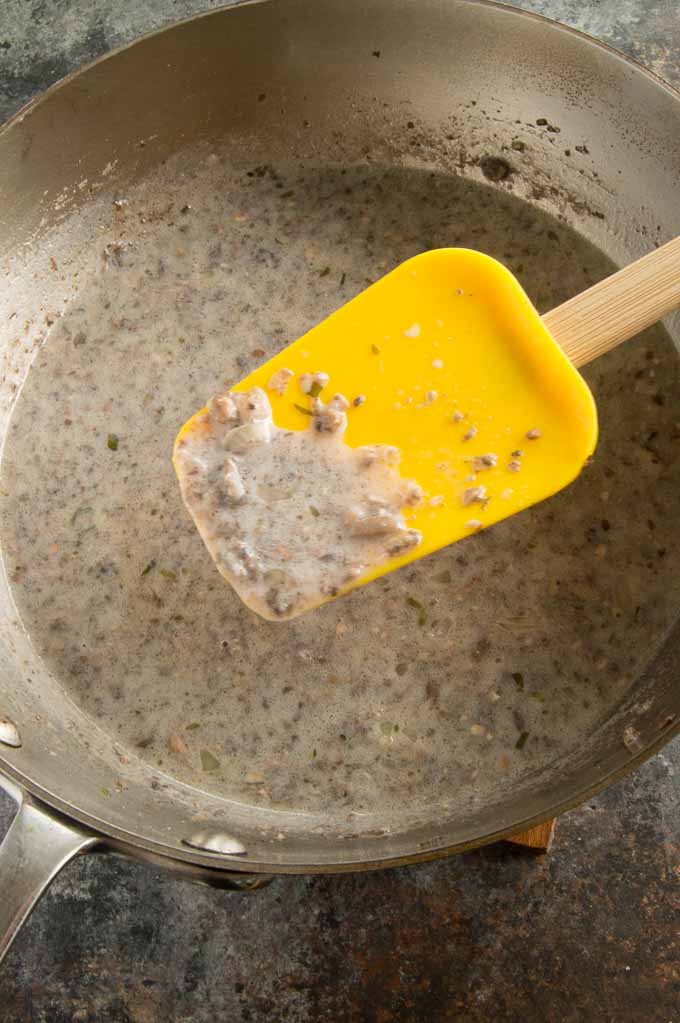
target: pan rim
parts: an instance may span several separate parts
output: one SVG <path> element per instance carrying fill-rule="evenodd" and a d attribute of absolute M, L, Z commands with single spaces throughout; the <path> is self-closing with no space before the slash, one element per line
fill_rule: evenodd
<path fill-rule="evenodd" d="M 567 797 L 556 801 L 532 816 L 474 839 L 410 852 L 383 853 L 375 858 L 338 860 L 332 863 L 320 863 L 302 857 L 284 862 L 250 859 L 248 854 L 236 857 L 210 854 L 160 843 L 115 826 L 84 811 L 30 778 L 0 752 L 0 770 L 14 784 L 73 822 L 83 825 L 102 838 L 102 843 L 139 859 L 145 852 L 156 854 L 168 862 L 187 863 L 222 871 L 264 874 L 327 874 L 356 872 L 428 861 L 484 846 L 530 828 L 577 806 L 621 779 L 656 753 L 680 732 L 680 720 L 672 721 L 647 747 L 634 753 L 629 752 L 627 758 L 595 781 L 577 788 Z M 210 17 L 218 17 L 247 6 L 259 6 L 275 0 L 235 0 L 235 2 L 198 13 L 145 33 L 72 71 L 22 106 L 0 128 L 0 138 L 30 115 L 57 92 L 88 71 L 149 40 Z M 565 34 L 630 68 L 672 99 L 680 103 L 680 90 L 640 62 L 587 33 L 540 14 L 493 0 L 455 0 L 450 6 L 482 7 L 496 10 L 508 16 L 535 21 L 549 27 L 552 32 Z"/>
<path fill-rule="evenodd" d="M 671 739 L 680 734 L 680 719 L 671 724 L 648 746 L 604 776 L 545 809 L 514 824 L 473 839 L 451 844 L 436 845 L 429 849 L 405 853 L 384 854 L 370 859 L 358 858 L 322 863 L 301 859 L 284 862 L 249 858 L 248 854 L 242 855 L 209 854 L 159 843 L 96 818 L 29 779 L 0 755 L 0 782 L 4 782 L 3 774 L 17 786 L 75 824 L 83 825 L 101 839 L 103 846 L 137 859 L 144 859 L 144 853 L 156 855 L 170 863 L 193 864 L 222 872 L 291 875 L 359 873 L 365 871 L 390 868 L 431 861 L 483 847 L 529 830 L 578 806 L 626 776 L 662 749 Z"/>

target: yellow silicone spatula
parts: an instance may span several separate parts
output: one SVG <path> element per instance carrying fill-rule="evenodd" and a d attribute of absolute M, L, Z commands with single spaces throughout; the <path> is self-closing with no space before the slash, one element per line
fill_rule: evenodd
<path fill-rule="evenodd" d="M 345 437 L 348 446 L 392 444 L 401 450 L 400 474 L 421 484 L 425 497 L 418 507 L 403 510 L 407 525 L 422 532 L 422 542 L 405 554 L 375 564 L 340 589 L 338 595 L 520 511 L 557 492 L 575 478 L 596 448 L 597 412 L 591 393 L 576 369 L 631 337 L 680 304 L 680 239 L 675 239 L 541 318 L 514 276 L 496 260 L 475 251 L 454 248 L 430 251 L 406 261 L 236 385 L 237 392 L 266 386 L 280 368 L 299 375 L 321 371 L 330 377 L 322 398 L 339 392 L 351 400 Z M 294 383 L 281 394 L 268 390 L 275 423 L 288 431 L 308 429 L 306 403 Z M 178 446 L 205 427 L 204 409 L 180 430 L 175 449 L 176 470 Z M 481 486 L 478 500 L 467 499 L 475 486 Z"/>

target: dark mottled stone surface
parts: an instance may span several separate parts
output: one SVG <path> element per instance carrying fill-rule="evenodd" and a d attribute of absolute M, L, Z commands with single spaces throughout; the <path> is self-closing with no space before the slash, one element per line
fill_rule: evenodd
<path fill-rule="evenodd" d="M 492 847 L 443 862 L 376 874 L 331 878 L 284 878 L 251 897 L 193 887 L 142 866 L 108 858 L 79 859 L 58 879 L 17 940 L 0 978 L 0 1019 L 5 1023 L 208 1023 L 215 1021 L 314 1023 L 418 1021 L 589 1023 L 678 1023 L 680 999 L 680 941 L 678 935 L 680 872 L 680 739 L 632 776 L 561 820 L 551 855 L 537 857 L 507 846 Z M 66 72 L 147 30 L 217 4 L 187 0 L 121 0 L 113 6 L 101 0 L 2 0 L 0 9 L 0 120 Z M 517 5 L 567 21 L 630 53 L 668 79 L 680 83 L 680 12 L 672 0 L 525 0 Z M 11 803 L 0 794 L 0 834 L 11 818 Z"/>
<path fill-rule="evenodd" d="M 538 857 L 501 844 L 438 863 L 366 875 L 320 878 L 282 878 L 260 893 L 244 896 L 211 891 L 168 878 L 139 865 L 92 857 L 72 864 L 56 882 L 15 944 L 2 977 L 4 1020 L 99 1023 L 211 1023 L 219 1021 L 314 1023 L 419 1021 L 601 1023 L 676 1023 L 680 997 L 678 909 L 680 799 L 677 785 L 678 741 L 631 777 L 560 821 L 552 853 Z"/>

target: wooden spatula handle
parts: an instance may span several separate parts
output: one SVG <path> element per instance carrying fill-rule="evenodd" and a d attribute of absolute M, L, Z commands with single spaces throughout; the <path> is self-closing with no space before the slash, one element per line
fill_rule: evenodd
<path fill-rule="evenodd" d="M 678 237 L 544 315 L 543 320 L 552 335 L 576 366 L 581 366 L 595 359 L 657 321 L 680 304 L 680 237 Z"/>

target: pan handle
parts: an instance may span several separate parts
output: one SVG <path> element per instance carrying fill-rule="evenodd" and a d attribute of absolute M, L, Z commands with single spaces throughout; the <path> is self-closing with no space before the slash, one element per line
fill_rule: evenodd
<path fill-rule="evenodd" d="M 62 868 L 77 854 L 97 844 L 98 837 L 53 815 L 49 809 L 23 794 L 16 815 L 0 847 L 0 963 L 5 956 L 18 932 L 39 899 Z"/>

